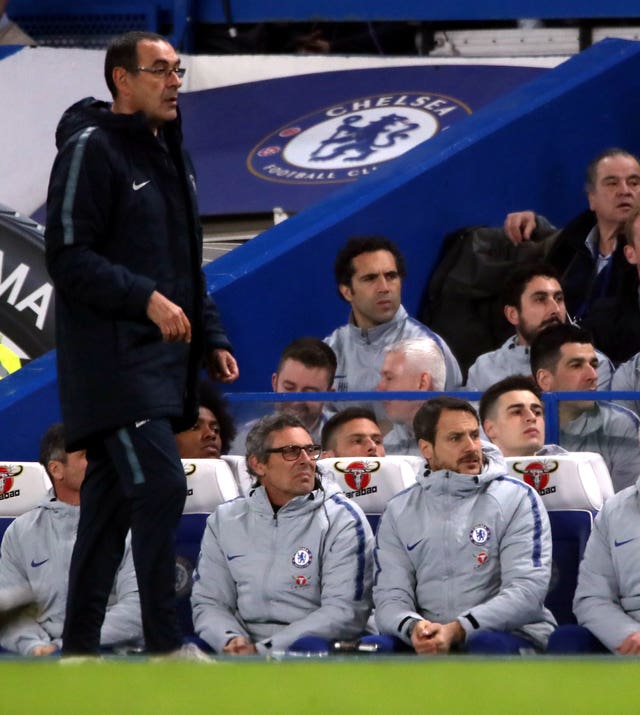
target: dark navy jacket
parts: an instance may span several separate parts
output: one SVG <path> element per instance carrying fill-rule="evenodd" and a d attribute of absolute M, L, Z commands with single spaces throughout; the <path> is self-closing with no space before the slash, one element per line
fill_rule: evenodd
<path fill-rule="evenodd" d="M 587 210 L 574 219 L 559 233 L 547 255 L 545 261 L 553 265 L 560 274 L 567 308 L 570 315 L 580 321 L 588 315 L 595 301 L 604 297 L 615 295 L 619 281 L 628 268 L 623 251 L 624 240 L 620 238 L 612 256 L 610 265 L 597 274 L 597 262 L 585 244 L 587 236 L 596 223 L 595 213 Z"/>
<path fill-rule="evenodd" d="M 212 300 L 207 296 L 201 268 L 202 244 L 193 168 L 181 145 L 179 119 L 166 125 L 156 139 L 141 114 L 129 115 L 111 113 L 109 104 L 87 98 L 69 108 L 62 117 L 55 137 L 59 152 L 52 169 L 47 204 L 46 259 L 56 290 L 56 319 L 58 378 L 62 411 L 69 448 L 79 448 L 94 434 L 112 430 L 139 420 L 162 417 L 171 418 L 176 430 L 185 429 L 196 420 L 195 382 L 205 351 L 231 348 Z M 163 343 L 159 328 L 146 317 L 146 305 L 154 289 L 182 307 L 192 326 L 192 343 Z"/>
<path fill-rule="evenodd" d="M 639 284 L 638 274 L 636 268 L 629 265 L 626 272 L 619 277 L 616 295 L 600 299 L 594 304 L 590 313 L 584 323 L 584 327 L 590 330 L 593 336 L 595 345 L 607 354 L 614 363 L 619 364 L 627 361 L 640 351 L 640 325 Z"/>

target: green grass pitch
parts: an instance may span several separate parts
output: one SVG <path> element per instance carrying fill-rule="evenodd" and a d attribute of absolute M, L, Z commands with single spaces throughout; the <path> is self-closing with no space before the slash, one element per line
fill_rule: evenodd
<path fill-rule="evenodd" d="M 615 658 L 557 660 L 549 658 L 476 660 L 464 657 L 435 659 L 401 658 L 358 658 L 346 659 L 301 660 L 277 662 L 223 660 L 210 664 L 194 662 L 107 661 L 77 664 L 72 663 L 5 660 L 0 662 L 1 683 L 0 708 L 1 715 L 76 715 L 157 715 L 238 714 L 265 715 L 289 713 L 302 715 L 381 714 L 402 715 L 444 713 L 452 715 L 546 715 L 557 712 L 564 715 L 640 713 L 640 660 Z"/>

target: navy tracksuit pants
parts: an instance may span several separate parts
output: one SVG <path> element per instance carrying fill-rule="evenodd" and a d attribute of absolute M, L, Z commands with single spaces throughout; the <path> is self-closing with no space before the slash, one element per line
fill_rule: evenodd
<path fill-rule="evenodd" d="M 186 499 L 186 480 L 169 420 L 156 419 L 128 426 L 94 439 L 87 450 L 87 471 L 81 490 L 80 520 L 70 568 L 67 606 L 63 637 L 63 654 L 94 654 L 99 652 L 100 634 L 109 595 L 123 555 L 126 533 L 131 529 L 132 552 L 137 576 L 146 649 L 153 653 L 167 653 L 180 647 L 182 639 L 175 606 L 175 533 Z"/>

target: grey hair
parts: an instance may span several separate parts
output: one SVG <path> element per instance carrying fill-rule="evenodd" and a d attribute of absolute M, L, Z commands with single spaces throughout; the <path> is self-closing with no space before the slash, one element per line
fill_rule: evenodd
<path fill-rule="evenodd" d="M 39 451 L 39 462 L 44 468 L 53 485 L 54 481 L 48 467 L 50 461 L 59 461 L 66 465 L 67 459 L 67 453 L 65 447 L 65 435 L 63 423 L 53 423 L 46 431 L 40 440 Z"/>
<path fill-rule="evenodd" d="M 300 419 L 294 415 L 286 412 L 281 412 L 263 417 L 256 422 L 250 430 L 246 438 L 246 463 L 249 473 L 256 478 L 259 484 L 259 476 L 252 469 L 250 465 L 249 457 L 254 456 L 259 462 L 263 463 L 267 461 L 269 454 L 267 451 L 271 445 L 270 435 L 275 432 L 291 427 L 299 427 L 307 431 L 307 429 Z"/>
<path fill-rule="evenodd" d="M 396 342 L 386 348 L 385 354 L 398 352 L 404 355 L 407 361 L 413 370 L 422 372 L 427 371 L 432 376 L 433 391 L 443 391 L 446 383 L 446 367 L 443 352 L 434 339 L 426 336 L 419 338 L 414 338 Z"/>

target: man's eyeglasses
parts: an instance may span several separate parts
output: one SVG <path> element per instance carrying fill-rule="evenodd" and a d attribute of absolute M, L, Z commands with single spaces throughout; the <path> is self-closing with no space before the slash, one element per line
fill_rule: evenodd
<path fill-rule="evenodd" d="M 186 72 L 186 68 L 180 67 L 136 67 L 134 71 L 148 73 L 156 77 L 163 77 L 167 79 L 174 73 L 181 79 L 183 78 Z"/>
<path fill-rule="evenodd" d="M 295 445 L 288 445 L 280 447 L 268 449 L 264 450 L 268 453 L 281 453 L 284 460 L 289 461 L 296 461 L 300 456 L 303 449 L 311 460 L 317 460 L 320 456 L 322 452 L 321 446 L 312 444 L 303 446 Z"/>

